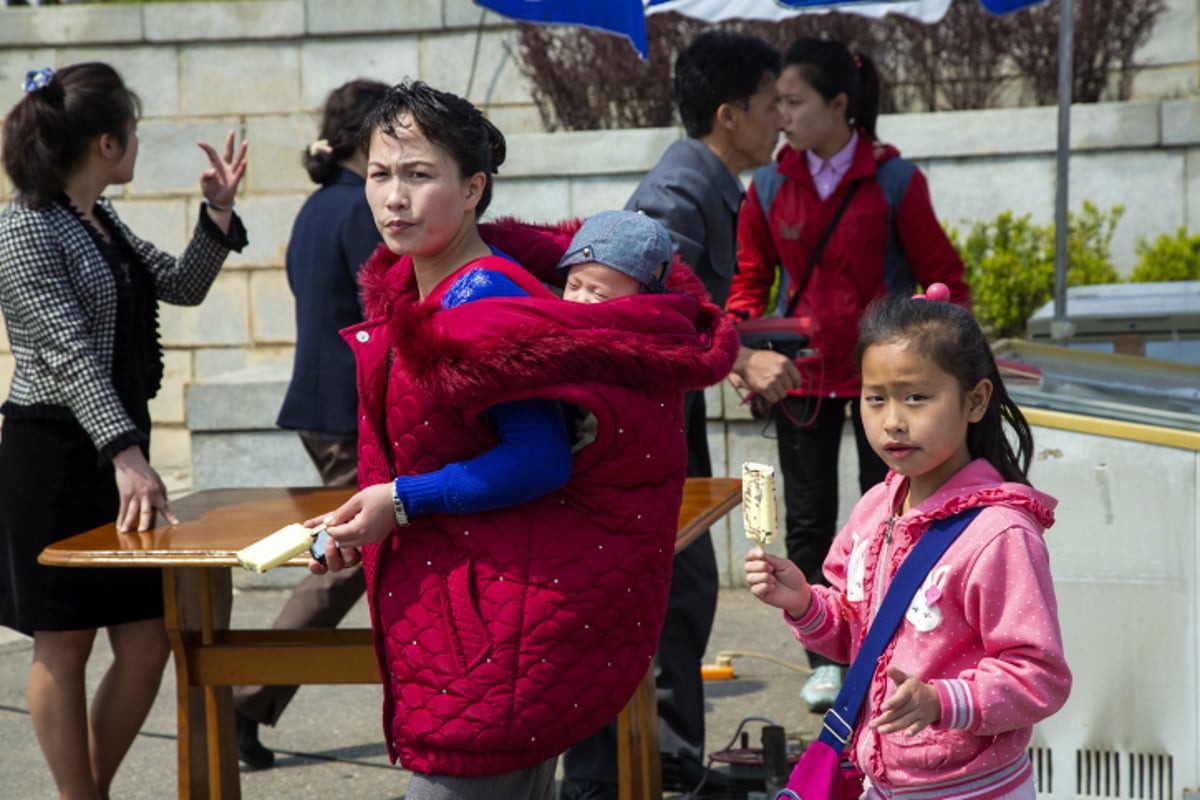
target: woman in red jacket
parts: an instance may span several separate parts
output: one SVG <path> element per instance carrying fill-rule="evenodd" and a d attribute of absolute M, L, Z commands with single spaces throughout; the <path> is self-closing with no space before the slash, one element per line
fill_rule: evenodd
<path fill-rule="evenodd" d="M 968 303 L 962 262 L 936 219 L 924 174 L 893 147 L 877 142 L 878 76 L 872 60 L 836 41 L 799 39 L 788 48 L 778 84 L 787 142 L 772 164 L 757 170 L 739 217 L 739 257 L 727 310 L 743 318 L 766 314 L 777 265 L 783 269 L 780 296 L 797 302 L 779 304 L 811 320 L 813 357 L 804 361 L 805 383 L 771 410 L 778 430 L 778 450 L 786 504 L 786 552 L 811 582 L 823 582 L 821 567 L 837 527 L 838 451 L 848 410 L 855 431 L 861 492 L 882 480 L 887 469 L 865 440 L 857 402 L 860 386 L 853 353 L 859 319 L 869 302 L 886 293 L 913 294 L 914 288 L 940 281 L 950 288 L 952 302 Z M 813 671 L 802 696 L 815 712 L 829 707 L 841 686 L 842 668 L 811 652 Z"/>
<path fill-rule="evenodd" d="M 367 198 L 384 241 L 360 274 L 367 320 L 342 332 L 358 361 L 360 492 L 325 518 L 332 541 L 324 547 L 330 570 L 362 559 L 384 698 L 384 727 L 389 754 L 414 773 L 405 793 L 410 800 L 552 800 L 556 756 L 616 716 L 651 663 L 662 624 L 686 466 L 681 392 L 715 383 L 729 373 L 737 352 L 736 336 L 721 310 L 704 301 L 704 287 L 679 261 L 669 273 L 667 294 L 633 294 L 594 304 L 563 302 L 538 280 L 562 280 L 557 268 L 576 226 L 538 227 L 511 222 L 478 225 L 506 148 L 502 136 L 468 101 L 417 82 L 391 88 L 368 123 Z M 575 427 L 575 409 L 586 413 L 586 424 Z"/>

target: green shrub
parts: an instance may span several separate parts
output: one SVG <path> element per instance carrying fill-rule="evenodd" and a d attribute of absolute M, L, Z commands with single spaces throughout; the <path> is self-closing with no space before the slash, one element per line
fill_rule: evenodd
<path fill-rule="evenodd" d="M 1182 281 L 1200 279 L 1200 234 L 1188 235 L 1186 227 L 1181 226 L 1174 234 L 1162 234 L 1150 242 L 1144 237 L 1138 237 L 1135 249 L 1139 259 L 1129 277 L 1130 282 Z"/>
<path fill-rule="evenodd" d="M 1054 242 L 1054 224 L 1041 226 L 1031 223 L 1029 214 L 1017 217 L 1010 211 L 1004 211 L 993 220 L 972 223 L 964 239 L 956 228 L 949 230 L 950 237 L 964 262 L 966 281 L 970 287 L 974 314 L 991 338 L 1003 338 L 1023 335 L 1028 319 L 1036 309 L 1053 297 L 1055 285 Z M 1103 213 L 1092 203 L 1084 201 L 1081 214 L 1068 214 L 1068 285 L 1087 285 L 1117 282 L 1118 276 L 1110 254 L 1112 235 L 1124 211 L 1121 205 Z"/>

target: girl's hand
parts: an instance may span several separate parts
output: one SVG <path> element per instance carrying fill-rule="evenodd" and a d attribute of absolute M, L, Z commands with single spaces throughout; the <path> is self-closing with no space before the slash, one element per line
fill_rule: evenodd
<path fill-rule="evenodd" d="M 318 562 L 310 562 L 310 572 L 321 574 L 327 569 L 334 572 L 357 563 L 362 559 L 358 549 L 365 545 L 382 543 L 397 525 L 392 499 L 393 488 L 391 482 L 374 485 L 360 491 L 341 506 L 328 514 L 305 521 L 305 527 L 314 527 L 324 524 L 329 535 L 329 541 L 326 547 L 326 566 L 322 567 Z"/>
<path fill-rule="evenodd" d="M 247 167 L 246 156 L 248 143 L 243 140 L 235 158 L 234 153 L 235 131 L 229 130 L 222 159 L 212 146 L 203 142 L 197 143 L 209 158 L 210 166 L 202 172 L 200 179 L 200 187 L 206 201 L 216 206 L 227 207 L 232 205 L 241 179 Z"/>
<path fill-rule="evenodd" d="M 811 589 L 801 570 L 789 559 L 770 555 L 757 545 L 747 553 L 745 559 L 745 569 L 751 592 L 759 599 L 767 604 L 784 610 L 795 618 L 803 617 L 811 603 Z"/>
<path fill-rule="evenodd" d="M 869 723 L 869 727 L 876 729 L 882 734 L 890 734 L 903 730 L 907 736 L 912 736 L 940 719 L 941 712 L 939 695 L 934 687 L 893 667 L 888 667 L 887 674 L 897 688 L 895 693 L 882 704 L 879 715 Z"/>
<path fill-rule="evenodd" d="M 169 511 L 166 489 L 159 475 L 150 467 L 139 446 L 131 446 L 112 458 L 120 501 L 117 522 L 117 532 L 146 531 L 153 527 L 155 511 L 159 511 L 170 524 L 178 524 L 179 520 Z"/>

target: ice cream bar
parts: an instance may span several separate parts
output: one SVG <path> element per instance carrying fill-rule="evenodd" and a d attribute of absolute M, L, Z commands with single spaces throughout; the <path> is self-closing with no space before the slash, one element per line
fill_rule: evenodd
<path fill-rule="evenodd" d="M 761 545 L 768 543 L 773 539 L 777 529 L 775 475 L 774 467 L 746 461 L 743 465 L 743 507 L 745 532 L 748 538 L 754 539 Z"/>
<path fill-rule="evenodd" d="M 262 573 L 283 563 L 308 549 L 323 527 L 308 528 L 298 523 L 292 523 L 238 551 L 236 555 L 240 564 L 246 569 Z"/>

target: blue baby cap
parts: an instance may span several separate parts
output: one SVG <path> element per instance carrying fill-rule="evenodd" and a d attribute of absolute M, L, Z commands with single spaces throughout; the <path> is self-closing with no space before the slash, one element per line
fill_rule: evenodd
<path fill-rule="evenodd" d="M 587 218 L 576 233 L 558 265 L 558 270 L 565 270 L 577 264 L 592 262 L 600 263 L 634 278 L 647 292 L 658 293 L 667 292 L 664 284 L 669 273 L 674 253 L 672 241 L 666 229 L 659 222 L 640 212 L 615 210 L 599 212 Z M 661 278 L 655 276 L 662 269 Z"/>

